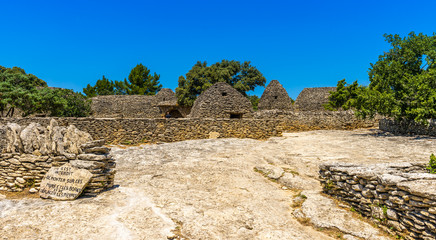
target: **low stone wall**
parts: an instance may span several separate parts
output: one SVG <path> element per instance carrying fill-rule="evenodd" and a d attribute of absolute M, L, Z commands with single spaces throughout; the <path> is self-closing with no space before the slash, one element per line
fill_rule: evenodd
<path fill-rule="evenodd" d="M 413 122 L 409 122 L 405 121 L 401 122 L 388 119 L 381 119 L 379 123 L 379 129 L 384 131 L 391 132 L 395 134 L 405 135 L 421 135 L 436 136 L 436 120 L 430 120 L 428 125 L 427 126 Z"/>
<path fill-rule="evenodd" d="M 320 167 L 320 179 L 324 192 L 350 204 L 354 210 L 372 219 L 386 230 L 403 237 L 406 239 L 436 239 L 436 174 L 432 174 L 426 173 L 425 164 L 414 163 L 382 164 L 377 164 L 365 166 L 359 165 L 335 163 L 337 164 L 322 164 Z"/>
<path fill-rule="evenodd" d="M 0 138 L 5 140 L 3 145 L 0 145 L 0 190 L 5 191 L 21 191 L 28 186 L 32 192 L 37 192 L 40 186 L 40 182 L 51 167 L 57 167 L 69 162 L 74 167 L 86 169 L 92 173 L 91 180 L 83 192 L 84 195 L 94 195 L 113 186 L 115 171 L 115 161 L 109 153 L 110 149 L 103 146 L 104 140 L 93 141 L 90 135 L 77 129 L 73 125 L 66 128 L 58 125 L 53 119 L 47 127 L 43 127 L 37 123 L 32 123 L 23 129 L 20 125 L 14 123 L 4 126 L 0 126 Z"/>
<path fill-rule="evenodd" d="M 147 143 L 158 142 L 170 142 L 194 139 L 203 139 L 208 138 L 211 132 L 219 133 L 219 137 L 228 138 L 242 138 L 265 139 L 274 136 L 281 136 L 282 131 L 297 131 L 323 129 L 349 129 L 373 127 L 377 127 L 377 121 L 369 120 L 364 121 L 356 119 L 352 113 L 344 112 L 307 112 L 303 113 L 295 113 L 285 118 L 240 119 L 209 119 L 205 118 L 193 119 L 188 118 L 184 119 L 148 119 L 134 118 L 130 119 L 120 118 L 56 118 L 61 126 L 75 125 L 78 129 L 89 133 L 95 139 L 106 139 L 108 143 L 121 144 Z M 24 126 L 32 122 L 37 122 L 43 125 L 47 125 L 51 118 L 40 118 L 4 119 L 0 119 L 0 124 L 4 124 L 8 122 L 14 122 Z"/>

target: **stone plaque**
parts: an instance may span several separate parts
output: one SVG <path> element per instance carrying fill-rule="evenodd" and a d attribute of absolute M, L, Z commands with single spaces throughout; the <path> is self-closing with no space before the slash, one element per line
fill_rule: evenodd
<path fill-rule="evenodd" d="M 40 189 L 39 193 L 41 198 L 48 198 L 56 200 L 73 200 L 77 198 L 82 192 L 92 177 L 92 173 L 85 169 L 80 169 L 73 167 L 71 164 L 67 163 L 59 167 L 52 167 L 47 173 L 44 177 L 40 185 Z"/>

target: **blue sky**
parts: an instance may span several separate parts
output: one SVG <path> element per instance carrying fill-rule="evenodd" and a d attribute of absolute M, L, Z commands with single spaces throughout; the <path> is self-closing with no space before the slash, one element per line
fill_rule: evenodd
<path fill-rule="evenodd" d="M 267 79 L 267 83 L 274 79 L 279 80 L 294 100 L 304 87 L 335 86 L 338 80 L 345 78 L 350 82 L 356 80 L 363 84 L 369 84 L 367 72 L 370 64 L 376 62 L 380 54 L 389 49 L 383 37 L 384 33 L 407 35 L 410 31 L 421 32 L 430 35 L 436 32 L 436 21 L 434 17 L 436 1 L 273 1 L 236 1 L 129 1 L 18 1 L 0 0 L 0 23 L 0 65 L 7 67 L 18 66 L 46 81 L 51 86 L 67 88 L 79 91 L 89 83 L 93 84 L 104 75 L 111 80 L 121 80 L 127 77 L 130 71 L 139 62 L 161 75 L 160 83 L 174 90 L 177 86 L 178 76 L 186 74 L 197 61 L 207 61 L 210 65 L 223 59 L 249 61 L 261 71 Z M 264 89 L 259 86 L 254 93 L 260 96 Z"/>

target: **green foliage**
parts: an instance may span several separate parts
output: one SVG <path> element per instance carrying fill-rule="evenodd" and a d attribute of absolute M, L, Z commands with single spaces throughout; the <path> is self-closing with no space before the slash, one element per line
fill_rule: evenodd
<path fill-rule="evenodd" d="M 257 111 L 258 109 L 258 105 L 260 98 L 256 95 L 248 95 L 248 99 L 249 99 L 252 105 L 254 111 Z"/>
<path fill-rule="evenodd" d="M 162 86 L 159 82 L 160 75 L 154 73 L 153 76 L 150 74 L 150 70 L 146 67 L 141 64 L 139 64 L 132 69 L 128 77 L 128 82 L 124 80 L 125 85 L 127 94 L 132 95 L 154 95 L 161 90 Z"/>
<path fill-rule="evenodd" d="M 100 95 L 154 95 L 161 90 L 162 86 L 159 82 L 160 75 L 155 74 L 151 75 L 150 70 L 141 64 L 139 64 L 132 69 L 128 77 L 128 82 L 125 78 L 124 81 L 113 81 L 108 79 L 103 75 L 102 79 L 97 80 L 96 84 L 92 87 L 89 83 L 86 88 L 83 89 L 84 94 L 88 97 L 94 97 Z"/>
<path fill-rule="evenodd" d="M 81 117 L 89 115 L 90 109 L 90 104 L 85 99 L 83 95 L 67 89 L 56 89 L 48 88 L 46 83 L 42 80 L 31 74 L 26 74 L 23 69 L 15 67 L 11 69 L 0 66 L 0 111 L 3 112 L 8 107 L 13 108 L 18 108 L 22 111 L 24 116 L 26 116 L 37 113 L 43 113 L 51 116 L 66 117 Z"/>
<path fill-rule="evenodd" d="M 83 92 L 89 97 L 94 97 L 98 95 L 114 95 L 115 93 L 115 86 L 114 82 L 108 79 L 103 75 L 102 79 L 97 80 L 95 86 L 91 86 L 89 83 L 86 88 L 83 89 Z"/>
<path fill-rule="evenodd" d="M 369 77 L 370 83 L 368 87 L 357 86 L 356 82 L 351 85 L 346 86 L 345 81 L 340 80 L 337 87 L 340 92 L 331 98 L 328 107 L 335 109 L 341 108 L 348 109 L 352 107 L 356 110 L 356 114 L 362 117 L 372 117 L 377 114 L 396 119 L 426 123 L 427 119 L 436 118 L 436 66 L 434 63 L 436 59 L 436 35 L 430 36 L 411 32 L 407 37 L 402 38 L 398 35 L 384 35 L 385 39 L 391 45 L 391 49 L 380 56 L 378 60 L 375 64 L 371 64 L 369 71 Z"/>
<path fill-rule="evenodd" d="M 357 97 L 361 92 L 365 90 L 365 87 L 358 85 L 357 81 L 353 82 L 353 84 L 349 85 L 346 83 L 345 79 L 338 81 L 337 88 L 336 86 L 336 91 L 330 91 L 329 102 L 323 106 L 325 109 L 334 111 L 335 110 L 341 110 L 339 109 L 347 110 L 354 106 L 355 106 Z"/>
<path fill-rule="evenodd" d="M 433 154 L 431 154 L 429 162 L 429 165 L 427 167 L 427 171 L 428 169 L 430 173 L 436 174 L 436 156 Z"/>
<path fill-rule="evenodd" d="M 176 93 L 179 104 L 187 106 L 192 106 L 196 98 L 205 90 L 217 82 L 225 82 L 232 86 L 247 97 L 246 91 L 254 90 L 256 86 L 264 86 L 266 81 L 265 77 L 262 74 L 256 67 L 250 65 L 250 62 L 244 62 L 224 60 L 207 67 L 207 63 L 198 61 L 186 75 L 186 77 L 182 76 L 179 77 L 178 86 L 176 89 Z"/>

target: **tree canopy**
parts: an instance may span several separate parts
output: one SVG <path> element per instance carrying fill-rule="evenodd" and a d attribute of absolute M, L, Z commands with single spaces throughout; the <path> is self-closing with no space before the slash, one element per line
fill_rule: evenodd
<path fill-rule="evenodd" d="M 94 97 L 100 95 L 154 95 L 161 90 L 162 86 L 159 82 L 160 75 L 154 73 L 152 76 L 149 69 L 141 64 L 137 64 L 131 71 L 128 77 L 128 82 L 126 78 L 124 81 L 113 81 L 108 79 L 103 75 L 102 79 L 97 80 L 96 84 L 92 87 L 89 83 L 83 90 L 87 97 Z"/>
<path fill-rule="evenodd" d="M 31 74 L 27 74 L 23 69 L 17 67 L 7 68 L 0 66 L 0 110 L 2 117 L 4 111 L 8 109 L 13 112 L 18 107 L 23 113 L 24 116 L 37 113 L 43 113 L 51 116 L 66 117 L 83 117 L 89 115 L 90 109 L 89 101 L 88 103 L 82 94 L 66 89 L 48 88 L 46 82 Z"/>
<path fill-rule="evenodd" d="M 257 68 L 251 65 L 247 61 L 242 63 L 238 61 L 230 60 L 223 60 L 210 66 L 205 62 L 198 61 L 186 75 L 186 77 L 180 75 L 178 82 L 178 86 L 176 89 L 176 94 L 179 104 L 187 106 L 192 106 L 196 98 L 205 90 L 217 82 L 225 82 L 232 86 L 241 93 L 246 96 L 248 91 L 253 90 L 258 86 L 264 86 L 266 81 L 265 77 L 262 74 Z"/>
<path fill-rule="evenodd" d="M 368 87 L 358 86 L 356 82 L 350 85 L 346 85 L 345 80 L 338 81 L 337 94 L 332 94 L 330 98 L 330 107 L 340 107 L 347 109 L 351 107 L 355 108 L 357 114 L 363 117 L 372 117 L 376 114 L 380 114 L 387 117 L 391 117 L 397 120 L 405 120 L 410 121 L 425 122 L 429 119 L 436 118 L 436 64 L 434 63 L 436 58 L 436 35 L 428 36 L 422 33 L 418 34 L 411 32 L 408 36 L 403 38 L 398 35 L 384 35 L 385 39 L 391 45 L 391 49 L 379 57 L 378 61 L 369 68 L 369 77 L 370 83 Z"/>

